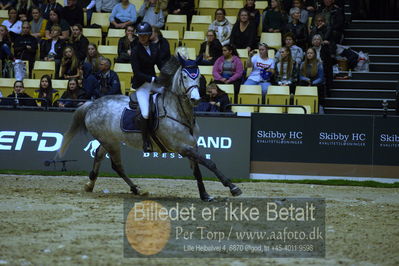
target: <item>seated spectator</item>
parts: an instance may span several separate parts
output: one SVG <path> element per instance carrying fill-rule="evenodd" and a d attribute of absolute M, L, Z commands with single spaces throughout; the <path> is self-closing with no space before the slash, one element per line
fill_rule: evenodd
<path fill-rule="evenodd" d="M 292 7 L 295 8 L 299 8 L 300 10 L 300 16 L 299 21 L 307 26 L 308 25 L 309 13 L 304 7 L 303 1 L 301 0 L 293 0 L 292 3 Z M 290 15 L 288 19 L 289 24 L 291 21 L 292 23 L 292 16 Z M 290 12 L 291 14 L 291 11 Z"/>
<path fill-rule="evenodd" d="M 33 6 L 31 14 L 32 16 L 32 21 L 30 22 L 31 26 L 31 35 L 38 39 L 39 40 L 45 37 L 45 31 L 47 23 L 47 20 L 42 17 L 40 8 L 34 7 Z"/>
<path fill-rule="evenodd" d="M 150 37 L 150 41 L 158 45 L 160 53 L 159 54 L 159 58 L 161 63 L 160 65 L 161 67 L 169 60 L 171 55 L 170 52 L 170 46 L 168 40 L 163 37 L 161 32 L 159 28 L 153 26 L 152 29 L 152 34 Z"/>
<path fill-rule="evenodd" d="M 99 84 L 97 79 L 93 73 L 92 75 L 92 67 L 90 63 L 84 62 L 86 63 L 81 64 L 80 66 L 80 70 L 82 82 L 82 86 L 81 86 L 85 91 L 85 93 L 89 99 L 94 99 L 99 97 Z"/>
<path fill-rule="evenodd" d="M 292 57 L 295 62 L 296 62 L 297 66 L 299 66 L 303 60 L 304 54 L 303 50 L 299 47 L 295 45 L 295 38 L 293 34 L 294 33 L 289 32 L 288 33 L 284 35 L 283 40 L 284 38 L 284 43 L 289 49 L 290 47 Z M 275 56 L 276 61 L 280 60 L 280 52 L 278 51 Z"/>
<path fill-rule="evenodd" d="M 320 61 L 317 60 L 317 53 L 315 49 L 313 48 L 309 48 L 306 53 L 306 56 L 300 67 L 300 84 L 304 86 L 316 86 L 320 85 L 324 83 L 324 76 L 323 67 Z"/>
<path fill-rule="evenodd" d="M 97 46 L 98 45 L 91 43 L 88 45 L 87 56 L 84 61 L 85 63 L 89 63 L 91 65 L 93 74 L 94 73 L 96 73 L 99 71 L 99 67 L 100 59 L 104 58 L 98 53 Z"/>
<path fill-rule="evenodd" d="M 41 12 L 44 19 L 49 20 L 50 16 L 50 11 L 55 9 L 56 11 L 57 9 L 58 14 L 62 14 L 63 8 L 64 7 L 55 1 L 57 0 L 47 0 L 46 3 L 41 6 Z"/>
<path fill-rule="evenodd" d="M 200 65 L 213 65 L 217 59 L 221 56 L 222 56 L 222 46 L 220 42 L 216 37 L 216 33 L 212 30 L 208 30 L 207 35 L 207 40 L 201 44 L 199 54 L 198 56 L 202 58 L 199 62 Z"/>
<path fill-rule="evenodd" d="M 70 32 L 69 24 L 63 19 L 62 19 L 60 14 L 58 10 L 56 9 L 52 9 L 49 14 L 49 19 L 46 26 L 46 38 L 49 39 L 51 38 L 50 33 L 52 27 L 55 26 L 59 26 L 61 29 L 61 34 L 59 38 L 63 40 L 67 40 L 69 37 L 69 30 Z"/>
<path fill-rule="evenodd" d="M 59 26 L 53 26 L 51 29 L 51 34 L 50 32 L 51 39 L 50 39 L 43 41 L 40 45 L 40 59 L 46 61 L 55 61 L 55 67 L 56 67 L 55 71 L 55 76 L 58 77 L 59 69 L 62 56 L 62 52 L 65 46 L 65 42 L 64 41 L 60 39 L 61 29 Z"/>
<path fill-rule="evenodd" d="M 231 111 L 231 107 L 226 107 L 230 102 L 228 95 L 222 90 L 214 83 L 211 83 L 207 88 L 206 92 L 207 94 L 206 100 L 199 103 L 199 104 L 196 108 L 195 106 L 195 111 L 204 112 L 229 112 Z"/>
<path fill-rule="evenodd" d="M 164 26 L 165 20 L 163 14 L 163 13 L 160 8 L 160 4 L 159 4 L 158 0 L 149 0 L 144 2 L 139 11 L 138 14 L 139 17 L 142 17 L 142 22 L 146 22 L 150 24 L 152 26 L 154 26 L 158 28 L 163 28 Z"/>
<path fill-rule="evenodd" d="M 18 80 L 14 82 L 13 93 L 7 96 L 7 97 L 11 99 L 5 99 L 1 100 L 1 105 L 7 105 L 26 106 L 37 106 L 36 102 L 32 98 L 32 97 L 25 93 L 24 90 L 24 85 L 23 81 L 18 81 Z"/>
<path fill-rule="evenodd" d="M 223 8 L 218 8 L 215 13 L 215 19 L 210 25 L 208 29 L 210 30 L 214 30 L 217 38 L 223 46 L 230 43 L 230 39 L 232 28 L 232 24 L 225 18 L 226 12 Z"/>
<path fill-rule="evenodd" d="M 78 6 L 77 1 L 78 0 L 67 0 L 67 5 L 63 7 L 62 13 L 62 17 L 70 26 L 78 24 L 82 25 L 84 24 L 83 17 L 83 9 L 80 4 Z"/>
<path fill-rule="evenodd" d="M 259 54 L 255 54 L 255 51 L 251 51 L 249 54 L 249 59 L 247 62 L 247 66 L 248 68 L 252 67 L 252 71 L 248 77 L 244 84 L 247 85 L 261 85 L 262 89 L 262 103 L 266 102 L 265 101 L 265 97 L 268 88 L 271 84 L 271 79 L 274 73 L 275 62 L 272 58 L 268 58 L 268 46 L 264 42 L 259 45 Z"/>
<path fill-rule="evenodd" d="M 55 89 L 52 88 L 52 81 L 50 76 L 48 75 L 43 75 L 40 80 L 40 86 L 38 90 L 35 90 L 35 98 L 42 98 L 46 100 L 36 100 L 37 104 L 40 106 L 47 106 L 51 107 L 56 105 L 56 103 L 60 96 L 59 97 L 59 92 Z"/>
<path fill-rule="evenodd" d="M 266 10 L 264 14 L 263 24 L 262 31 L 265 32 L 282 32 L 285 26 L 286 22 L 286 17 L 285 12 L 282 8 L 280 2 L 277 0 L 271 0 L 271 2 L 270 9 Z"/>
<path fill-rule="evenodd" d="M 72 27 L 72 34 L 70 42 L 75 51 L 76 55 L 78 58 L 79 62 L 83 62 L 87 55 L 87 50 L 89 43 L 88 39 L 83 35 L 83 29 L 82 25 L 78 24 L 77 24 Z"/>
<path fill-rule="evenodd" d="M 38 43 L 36 38 L 30 34 L 30 30 L 31 26 L 27 21 L 23 23 L 22 30 L 22 34 L 16 37 L 16 39 L 14 43 L 14 54 L 15 58 L 29 61 L 29 73 L 31 73 L 36 56 L 36 52 L 38 47 Z"/>
<path fill-rule="evenodd" d="M 78 100 L 82 100 L 87 99 L 87 96 L 84 90 L 79 86 L 78 81 L 76 78 L 72 78 L 68 80 L 67 90 L 62 94 L 62 95 L 58 102 L 58 107 L 63 107 L 61 108 L 70 107 L 77 107 L 83 104 L 85 102 L 83 101 L 76 101 Z"/>
<path fill-rule="evenodd" d="M 240 87 L 242 80 L 243 70 L 243 66 L 241 61 L 235 49 L 230 45 L 224 45 L 222 51 L 223 55 L 217 59 L 213 67 L 213 71 L 214 82 L 217 84 L 234 84 L 234 89 L 235 97 L 234 101 L 237 102 L 237 98 L 239 93 Z"/>
<path fill-rule="evenodd" d="M 116 4 L 118 4 L 119 0 L 95 0 L 96 2 L 96 12 L 109 13 L 111 13 Z"/>
<path fill-rule="evenodd" d="M 252 50 L 255 46 L 257 33 L 255 26 L 249 19 L 249 12 L 245 9 L 240 9 L 237 20 L 233 27 L 231 34 L 230 40 L 230 44 L 237 49 L 247 49 L 248 51 Z"/>
<path fill-rule="evenodd" d="M 76 55 L 74 49 L 70 46 L 66 46 L 63 52 L 63 56 L 61 60 L 60 74 L 59 77 L 61 79 L 66 79 L 77 78 L 80 76 L 79 69 L 79 61 Z"/>
<path fill-rule="evenodd" d="M 134 33 L 134 29 L 133 25 L 130 25 L 125 28 L 125 36 L 119 39 L 118 44 L 118 57 L 116 58 L 116 62 L 119 63 L 130 63 L 131 49 L 135 42 L 137 42 L 137 37 Z"/>
<path fill-rule="evenodd" d="M 17 15 L 17 11 L 15 8 L 11 7 L 8 11 L 8 15 L 9 17 L 8 19 L 3 21 L 2 24 L 2 25 L 6 26 L 10 36 L 12 42 L 13 41 L 14 41 L 17 35 L 19 35 L 22 31 L 22 22 L 18 20 Z"/>
<path fill-rule="evenodd" d="M 21 21 L 29 21 L 32 19 L 31 14 L 32 8 L 33 8 L 31 0 L 19 0 L 16 6 L 17 13 L 18 15 L 18 19 Z"/>
<path fill-rule="evenodd" d="M 6 26 L 2 25 L 0 25 L 0 59 L 2 62 L 4 67 L 4 63 L 5 59 L 10 59 L 12 55 L 11 50 L 11 40 Z"/>
<path fill-rule="evenodd" d="M 111 65 L 111 61 L 107 58 L 102 58 L 100 61 L 99 68 L 99 72 L 97 75 L 97 79 L 99 83 L 99 90 L 97 93 L 96 98 L 108 95 L 122 94 L 121 89 L 120 83 L 119 79 L 117 75 L 114 71 L 110 69 Z"/>
<path fill-rule="evenodd" d="M 257 11 L 255 4 L 255 0 L 246 0 L 246 3 L 244 7 L 248 12 L 249 13 L 249 17 L 250 21 L 252 21 L 255 26 L 256 29 L 258 29 L 260 22 L 260 13 L 258 9 Z"/>
<path fill-rule="evenodd" d="M 187 25 L 190 25 L 192 17 L 196 12 L 195 9 L 195 5 L 194 0 L 169 0 L 168 3 L 167 9 L 169 14 L 178 15 L 187 15 Z"/>
<path fill-rule="evenodd" d="M 112 12 L 109 18 L 110 22 L 110 27 L 113 28 L 125 29 L 127 26 L 135 24 L 137 19 L 136 9 L 135 5 L 130 3 L 129 0 L 121 0 L 121 3 L 116 4 L 112 10 Z"/>
<path fill-rule="evenodd" d="M 298 46 L 305 50 L 307 46 L 308 34 L 308 29 L 307 25 L 300 22 L 300 15 L 301 17 L 300 9 L 296 7 L 290 9 L 290 12 L 291 22 L 286 25 L 285 33 L 290 32 L 294 34 L 296 42 Z"/>
<path fill-rule="evenodd" d="M 311 26 L 309 39 L 310 43 L 312 40 L 314 35 L 320 35 L 323 40 L 324 43 L 327 44 L 331 41 L 332 42 L 334 42 L 333 38 L 332 33 L 331 27 L 327 26 L 324 15 L 322 14 L 317 14 L 314 19 L 314 25 Z"/>
<path fill-rule="evenodd" d="M 17 1 L 14 0 L 0 0 L 0 9 L 3 10 L 9 10 L 10 8 L 15 6 L 15 2 Z"/>
<path fill-rule="evenodd" d="M 82 25 L 90 25 L 91 23 L 91 21 L 92 15 L 95 10 L 96 1 L 94 0 L 82 0 L 81 3 L 82 1 L 81 5 L 84 13 L 85 12 L 87 15 L 87 21 L 84 21 L 84 23 L 87 23 Z"/>
<path fill-rule="evenodd" d="M 283 46 L 285 47 L 280 48 L 280 53 L 281 57 L 279 62 L 276 63 L 275 68 L 275 80 L 278 86 L 289 86 L 290 88 L 290 92 L 293 93 L 295 92 L 295 88 L 298 76 L 298 67 L 295 62 L 292 58 L 291 53 L 291 49 L 287 47 Z"/>
<path fill-rule="evenodd" d="M 343 9 L 336 5 L 335 6 L 334 0 L 323 0 L 324 6 L 325 7 L 321 6 L 316 12 L 316 14 L 322 14 L 326 19 L 326 25 L 330 27 L 332 32 L 332 39 L 336 44 L 341 43 L 342 38 L 344 29 L 345 17 Z"/>

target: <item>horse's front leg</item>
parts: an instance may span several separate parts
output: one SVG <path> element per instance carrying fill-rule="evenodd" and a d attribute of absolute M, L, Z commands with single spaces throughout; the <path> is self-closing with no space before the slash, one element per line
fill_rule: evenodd
<path fill-rule="evenodd" d="M 233 196 L 238 196 L 242 194 L 242 193 L 241 189 L 232 183 L 230 179 L 223 175 L 216 166 L 216 164 L 211 160 L 206 158 L 198 153 L 194 148 L 190 147 L 181 152 L 182 155 L 187 157 L 191 160 L 204 166 L 214 173 L 220 181 L 225 187 L 229 187 L 230 191 Z"/>
<path fill-rule="evenodd" d="M 106 154 L 106 151 L 102 145 L 100 145 L 97 149 L 95 153 L 95 157 L 94 159 L 93 166 L 92 170 L 89 175 L 89 182 L 86 183 L 84 187 L 84 190 L 87 192 L 92 192 L 94 188 L 99 172 L 100 166 L 101 166 L 101 162 L 104 158 Z"/>
<path fill-rule="evenodd" d="M 214 200 L 214 198 L 207 193 L 203 181 L 201 171 L 200 171 L 198 163 L 193 160 L 190 160 L 191 166 L 193 170 L 193 173 L 197 181 L 197 185 L 198 187 L 201 200 L 205 201 L 206 202 L 210 202 Z"/>

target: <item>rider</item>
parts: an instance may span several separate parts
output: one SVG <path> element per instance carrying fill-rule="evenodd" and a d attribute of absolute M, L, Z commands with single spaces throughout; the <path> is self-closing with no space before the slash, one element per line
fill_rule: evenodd
<path fill-rule="evenodd" d="M 146 153 L 151 151 L 151 146 L 149 138 L 149 127 L 148 123 L 149 113 L 149 100 L 151 91 L 162 92 L 163 87 L 160 88 L 154 84 L 157 80 L 154 67 L 156 64 L 160 70 L 162 66 L 160 58 L 164 58 L 166 56 L 162 55 L 158 44 L 151 43 L 150 38 L 152 34 L 152 28 L 150 24 L 146 22 L 141 22 L 137 27 L 136 31 L 139 40 L 137 44 L 132 47 L 131 56 L 131 63 L 134 75 L 132 82 L 132 87 L 136 89 L 136 93 L 141 112 L 141 116 L 139 120 L 140 128 L 142 132 L 143 142 L 143 149 Z M 170 58 L 170 52 L 168 49 L 169 56 Z"/>

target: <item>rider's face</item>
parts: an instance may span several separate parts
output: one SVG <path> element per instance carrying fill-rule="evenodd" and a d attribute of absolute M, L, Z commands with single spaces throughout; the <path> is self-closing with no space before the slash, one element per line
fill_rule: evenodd
<path fill-rule="evenodd" d="M 141 35 L 137 36 L 139 37 L 139 42 L 143 45 L 148 45 L 150 38 L 151 35 L 150 35 L 144 34 L 146 35 Z"/>

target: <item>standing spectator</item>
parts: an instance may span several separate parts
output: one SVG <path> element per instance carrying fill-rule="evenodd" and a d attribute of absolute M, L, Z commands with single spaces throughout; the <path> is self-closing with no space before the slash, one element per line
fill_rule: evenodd
<path fill-rule="evenodd" d="M 158 2 L 158 0 L 149 0 L 144 2 L 140 9 L 138 13 L 139 17 L 143 17 L 142 22 L 146 22 L 150 24 L 152 26 L 154 26 L 158 28 L 163 28 L 164 26 L 165 21 L 164 19 L 163 12 L 161 12 L 160 6 Z"/>
<path fill-rule="evenodd" d="M 317 58 L 321 63 L 322 61 L 324 74 L 326 89 L 326 93 L 329 94 L 332 87 L 333 77 L 333 66 L 335 63 L 335 53 L 331 51 L 330 45 L 328 43 L 325 43 L 320 35 L 317 34 L 313 36 L 312 43 L 313 48 L 316 50 Z"/>
<path fill-rule="evenodd" d="M 159 52 L 160 65 L 161 67 L 169 60 L 171 55 L 170 52 L 170 46 L 168 40 L 163 37 L 161 32 L 159 28 L 153 26 L 152 29 L 152 34 L 150 37 L 150 41 L 157 46 L 157 49 Z"/>
<path fill-rule="evenodd" d="M 201 44 L 200 48 L 199 55 L 202 59 L 199 63 L 201 65 L 213 65 L 217 59 L 221 56 L 222 56 L 222 46 L 220 42 L 216 37 L 216 33 L 212 30 L 208 30 L 207 35 L 207 40 Z"/>
<path fill-rule="evenodd" d="M 72 31 L 71 44 L 73 47 L 79 62 L 83 62 L 87 55 L 87 51 L 89 43 L 88 39 L 83 35 L 83 29 L 82 25 L 78 24 L 77 24 L 72 27 Z"/>
<path fill-rule="evenodd" d="M 342 9 L 338 6 L 334 4 L 334 0 L 323 0 L 324 6 L 324 8 L 319 8 L 319 10 L 315 13 L 317 14 L 321 14 L 325 17 L 326 25 L 330 27 L 332 31 L 332 38 L 336 44 L 341 43 L 341 42 L 343 35 L 345 18 L 343 9 Z"/>
<path fill-rule="evenodd" d="M 14 92 L 6 97 L 11 98 L 9 99 L 5 99 L 1 100 L 1 105 L 8 105 L 27 106 L 37 106 L 36 102 L 32 98 L 32 97 L 25 93 L 24 90 L 24 85 L 23 81 L 18 80 L 14 82 L 13 91 Z"/>
<path fill-rule="evenodd" d="M 237 49 L 247 49 L 248 51 L 252 50 L 255 46 L 256 40 L 256 33 L 257 35 L 256 29 L 253 23 L 249 19 L 249 14 L 247 10 L 242 8 L 239 12 L 237 21 L 234 25 L 231 33 L 230 44 L 234 46 Z"/>
<path fill-rule="evenodd" d="M 70 26 L 78 24 L 83 25 L 84 21 L 83 20 L 83 8 L 79 5 L 77 4 L 77 0 L 67 0 L 67 6 L 64 7 L 62 13 L 62 17 Z"/>
<path fill-rule="evenodd" d="M 102 57 L 99 53 L 96 44 L 91 43 L 88 45 L 87 56 L 84 62 L 90 64 L 92 68 L 92 72 L 95 73 L 99 71 L 99 67 L 100 59 L 102 59 Z"/>
<path fill-rule="evenodd" d="M 291 22 L 287 24 L 286 28 L 285 33 L 290 32 L 295 36 L 296 42 L 298 46 L 305 50 L 307 46 L 308 34 L 308 29 L 307 25 L 300 22 L 300 18 L 301 14 L 300 9 L 296 7 L 290 9 L 290 17 L 292 18 Z"/>
<path fill-rule="evenodd" d="M 96 11 L 98 12 L 107 13 L 111 13 L 116 4 L 118 4 L 119 1 L 117 0 L 96 0 Z"/>
<path fill-rule="evenodd" d="M 15 7 L 15 5 L 16 1 L 14 0 L 0 0 L 0 9 L 3 10 L 8 10 L 13 7 Z"/>
<path fill-rule="evenodd" d="M 58 107 L 63 107 L 61 108 L 70 107 L 77 107 L 83 104 L 85 102 L 83 101 L 77 101 L 87 99 L 87 96 L 84 90 L 79 86 L 78 81 L 76 78 L 70 78 L 67 85 L 67 89 L 62 95 L 58 102 Z"/>
<path fill-rule="evenodd" d="M 257 30 L 260 23 L 260 13 L 258 9 L 257 11 L 255 4 L 255 0 L 246 0 L 246 3 L 244 7 L 248 12 L 249 13 L 249 17 L 250 21 L 252 21 L 255 26 L 255 27 Z"/>
<path fill-rule="evenodd" d="M 78 78 L 80 76 L 79 69 L 79 61 L 76 55 L 74 49 L 70 46 L 66 46 L 63 52 L 63 56 L 61 60 L 61 65 L 59 78 L 64 79 Z"/>
<path fill-rule="evenodd" d="M 49 20 L 50 16 L 50 11 L 55 9 L 56 11 L 57 9 L 58 14 L 61 14 L 63 10 L 63 6 L 56 2 L 56 0 L 47 0 L 45 4 L 42 5 L 41 9 L 43 18 L 44 18 L 47 20 Z"/>
<path fill-rule="evenodd" d="M 255 55 L 255 51 L 251 51 L 249 54 L 249 59 L 247 62 L 247 67 L 252 67 L 252 71 L 247 79 L 244 84 L 247 85 L 261 85 L 262 89 L 262 103 L 264 103 L 268 88 L 271 84 L 271 79 L 274 73 L 275 62 L 272 58 L 268 58 L 268 45 L 262 42 L 259 46 L 259 54 Z"/>
<path fill-rule="evenodd" d="M 304 8 L 302 0 L 293 0 L 293 8 L 299 8 L 300 12 L 300 16 L 299 21 L 302 23 L 306 25 L 308 25 L 309 14 L 308 10 L 307 10 Z M 288 21 L 289 23 L 292 22 L 292 15 L 289 16 Z M 290 15 L 291 13 L 291 11 L 292 7 L 290 10 Z"/>
<path fill-rule="evenodd" d="M 303 51 L 299 46 L 295 45 L 295 37 L 292 32 L 288 32 L 283 37 L 285 45 L 286 46 L 289 48 L 290 48 L 292 57 L 296 63 L 298 67 L 300 65 L 302 61 L 304 56 L 304 52 Z M 276 61 L 277 60 L 280 60 L 281 56 L 279 51 L 278 51 L 275 56 Z"/>
<path fill-rule="evenodd" d="M 242 80 L 243 70 L 243 66 L 241 61 L 237 53 L 232 45 L 224 45 L 222 51 L 223 55 L 217 59 L 213 67 L 213 71 L 214 82 L 217 84 L 234 84 L 234 102 L 237 102 L 237 98 L 239 93 L 240 87 Z"/>
<path fill-rule="evenodd" d="M 42 98 L 46 100 L 36 100 L 37 104 L 40 106 L 54 106 L 56 102 L 59 98 L 59 92 L 55 89 L 52 88 L 52 81 L 50 76 L 48 75 L 43 75 L 40 80 L 40 86 L 38 90 L 35 90 L 35 98 Z"/>
<path fill-rule="evenodd" d="M 298 67 L 295 62 L 292 58 L 291 53 L 291 49 L 285 46 L 281 48 L 280 49 L 280 53 L 281 57 L 279 62 L 276 63 L 275 68 L 275 77 L 276 83 L 280 86 L 288 86 L 290 87 L 290 91 L 292 94 L 294 93 L 298 75 Z"/>
<path fill-rule="evenodd" d="M 31 32 L 32 36 L 33 36 L 39 40 L 45 37 L 45 31 L 47 23 L 47 20 L 42 17 L 41 14 L 41 10 L 37 7 L 33 7 L 32 10 L 31 15 L 32 13 L 32 21 L 30 22 L 31 26 Z"/>
<path fill-rule="evenodd" d="M 169 14 L 178 15 L 187 15 L 187 29 L 189 24 L 190 26 L 191 20 L 193 15 L 196 14 L 194 0 L 169 0 L 167 8 Z"/>
<path fill-rule="evenodd" d="M 40 44 L 40 59 L 46 61 L 55 61 L 55 76 L 58 77 L 58 76 L 62 54 L 63 48 L 64 50 L 65 43 L 64 41 L 60 39 L 61 29 L 59 26 L 53 26 L 51 29 L 51 34 L 50 32 L 51 39 L 44 41 Z"/>
<path fill-rule="evenodd" d="M 97 75 L 97 79 L 99 83 L 99 92 L 98 90 L 99 95 L 97 96 L 101 97 L 107 95 L 109 95 L 122 94 L 121 89 L 120 83 L 119 79 L 117 75 L 114 71 L 110 69 L 111 65 L 111 61 L 107 58 L 102 58 L 100 61 L 99 68 L 99 72 Z"/>
<path fill-rule="evenodd" d="M 210 25 L 208 29 L 210 30 L 214 30 L 217 38 L 223 46 L 230 43 L 230 39 L 232 28 L 232 24 L 225 18 L 226 14 L 226 11 L 222 8 L 218 8 L 215 12 L 215 19 Z"/>
<path fill-rule="evenodd" d="M 18 36 L 17 37 L 14 43 L 14 52 L 15 58 L 23 60 L 28 60 L 29 62 L 29 73 L 31 73 L 35 59 L 38 46 L 38 43 L 36 38 L 30 34 L 31 25 L 27 21 L 23 23 L 22 30 L 22 34 Z"/>
<path fill-rule="evenodd" d="M 19 35 L 22 31 L 22 22 L 18 20 L 17 15 L 17 10 L 13 7 L 12 7 L 8 10 L 8 14 L 9 18 L 8 19 L 3 21 L 2 24 L 2 25 L 6 26 L 8 31 L 10 35 L 11 41 L 14 41 L 17 35 Z"/>
<path fill-rule="evenodd" d="M 135 23 L 137 19 L 136 8 L 134 4 L 129 3 L 129 0 L 122 0 L 119 4 L 115 5 L 109 18 L 110 22 L 110 27 L 113 28 L 117 28 L 122 29 L 126 28 L 126 26 L 135 24 Z"/>
<path fill-rule="evenodd" d="M 300 65 L 299 85 L 306 86 L 317 86 L 318 90 L 319 103 L 323 106 L 325 95 L 324 78 L 324 74 L 323 67 L 321 62 L 317 60 L 316 50 L 313 48 L 309 48 L 306 53 L 305 61 Z"/>
<path fill-rule="evenodd" d="M 70 32 L 69 24 L 63 19 L 62 19 L 60 14 L 58 10 L 56 9 L 52 9 L 49 14 L 49 19 L 46 26 L 46 38 L 49 39 L 51 38 L 50 33 L 52 27 L 56 25 L 60 27 L 61 28 L 61 32 L 60 39 L 65 40 L 67 40 L 69 37 L 69 30 Z"/>
<path fill-rule="evenodd" d="M 17 11 L 19 20 L 24 21 L 31 21 L 32 17 L 31 16 L 31 12 L 33 7 L 32 5 L 32 1 L 30 0 L 19 0 L 16 6 Z"/>
<path fill-rule="evenodd" d="M 131 49 L 135 42 L 137 42 L 137 37 L 134 33 L 134 28 L 131 24 L 125 28 L 125 36 L 119 39 L 118 44 L 118 56 L 116 60 L 117 63 L 130 63 Z"/>
<path fill-rule="evenodd" d="M 264 14 L 263 25 L 262 31 L 265 32 L 282 32 L 284 28 L 286 23 L 285 12 L 281 7 L 280 1 L 276 0 L 271 0 L 271 8 L 267 10 Z"/>

